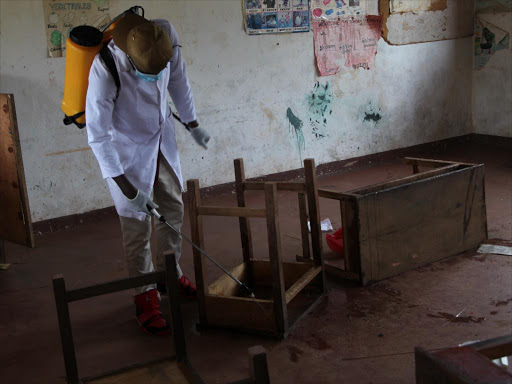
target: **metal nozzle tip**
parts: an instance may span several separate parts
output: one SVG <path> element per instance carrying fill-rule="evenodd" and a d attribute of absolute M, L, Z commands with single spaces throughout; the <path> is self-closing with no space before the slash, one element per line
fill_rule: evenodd
<path fill-rule="evenodd" d="M 251 298 L 255 298 L 255 297 L 254 293 L 251 293 L 250 296 Z"/>

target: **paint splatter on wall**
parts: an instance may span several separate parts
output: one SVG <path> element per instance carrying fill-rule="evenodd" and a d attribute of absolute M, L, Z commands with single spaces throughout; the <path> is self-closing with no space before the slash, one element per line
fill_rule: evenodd
<path fill-rule="evenodd" d="M 377 107 L 376 108 L 370 100 L 364 107 L 363 110 L 364 115 L 363 117 L 363 121 L 376 124 L 381 120 L 382 116 L 381 109 Z"/>
<path fill-rule="evenodd" d="M 329 81 L 323 85 L 318 82 L 317 81 L 311 94 L 307 95 L 306 100 L 309 110 L 309 118 L 312 128 L 313 133 L 317 140 L 326 137 L 327 125 L 328 118 L 332 113 L 332 105 L 333 97 Z"/>
<path fill-rule="evenodd" d="M 301 164 L 302 164 L 302 152 L 305 148 L 305 141 L 302 129 L 303 129 L 303 121 L 296 116 L 291 109 L 292 108 L 287 108 L 286 115 L 289 122 L 289 126 L 296 138 Z"/>

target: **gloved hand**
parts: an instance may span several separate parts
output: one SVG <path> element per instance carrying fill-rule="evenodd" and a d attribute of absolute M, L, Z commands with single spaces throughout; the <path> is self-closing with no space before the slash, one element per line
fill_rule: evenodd
<path fill-rule="evenodd" d="M 210 137 L 206 130 L 200 127 L 196 127 L 198 128 L 194 128 L 190 129 L 191 134 L 194 139 L 197 143 L 199 145 L 206 149 L 207 149 L 207 143 L 209 142 L 210 138 Z"/>
<path fill-rule="evenodd" d="M 159 206 L 153 202 L 149 196 L 145 193 L 140 190 L 138 190 L 136 197 L 133 199 L 127 199 L 131 208 L 136 211 L 146 213 L 147 215 L 151 215 L 151 214 L 147 208 L 147 204 L 148 205 L 153 208 L 158 208 Z"/>

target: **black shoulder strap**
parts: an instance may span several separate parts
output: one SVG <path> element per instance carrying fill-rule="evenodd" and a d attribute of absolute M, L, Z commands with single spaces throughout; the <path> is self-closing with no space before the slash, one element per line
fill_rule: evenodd
<path fill-rule="evenodd" d="M 120 86 L 120 80 L 116 65 L 111 51 L 110 50 L 107 44 L 104 44 L 104 45 L 100 51 L 100 56 L 107 67 L 109 71 L 113 77 L 116 85 L 117 87 L 116 99 L 118 98 Z"/>

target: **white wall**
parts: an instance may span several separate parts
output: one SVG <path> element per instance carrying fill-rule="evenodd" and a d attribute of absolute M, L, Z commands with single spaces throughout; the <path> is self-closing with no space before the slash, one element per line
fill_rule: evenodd
<path fill-rule="evenodd" d="M 476 133 L 508 137 L 512 137 L 512 41 L 507 49 L 501 50 L 495 53 L 481 70 L 477 70 L 473 71 L 473 119 L 474 129 Z M 512 12 L 507 13 L 491 14 L 481 14 L 477 16 L 482 19 L 508 32 L 512 38 Z"/>
<path fill-rule="evenodd" d="M 344 71 L 335 77 L 317 78 L 315 74 L 312 33 L 257 36 L 248 36 L 243 32 L 240 0 L 141 1 L 149 18 L 165 17 L 172 21 L 180 35 L 201 122 L 213 136 L 209 151 L 199 149 L 184 130 L 179 130 L 178 139 L 185 178 L 199 178 L 203 187 L 233 181 L 232 159 L 245 157 L 247 177 L 295 169 L 301 166 L 296 137 L 287 119 L 288 107 L 302 121 L 305 145 L 301 158 L 314 157 L 319 164 L 456 136 L 471 132 L 472 38 L 402 46 L 390 46 L 380 39 L 375 67 L 371 70 Z M 37 221 L 110 206 L 112 202 L 93 155 L 87 148 L 86 132 L 62 124 L 61 102 L 66 59 L 47 59 L 41 1 L 1 1 L 0 5 L 0 92 L 13 93 L 15 97 L 24 162 L 33 221 Z M 306 99 L 313 89 L 317 80 L 324 84 L 328 82 L 332 91 L 332 114 L 327 116 L 326 126 L 318 125 L 325 138 L 316 138 L 309 120 L 310 114 Z M 112 16 L 137 3 L 111 0 Z M 375 113 L 381 116 L 380 121 L 365 120 L 366 115 Z"/>

